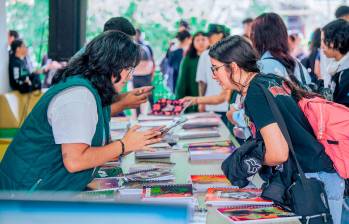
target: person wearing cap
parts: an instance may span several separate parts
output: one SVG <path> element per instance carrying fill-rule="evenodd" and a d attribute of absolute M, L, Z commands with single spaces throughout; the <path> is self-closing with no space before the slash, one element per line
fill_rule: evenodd
<path fill-rule="evenodd" d="M 137 88 L 133 89 L 133 90 L 123 94 L 120 94 L 117 96 L 118 100 L 111 105 L 111 114 L 114 115 L 122 112 L 125 108 L 133 109 L 138 108 L 141 104 L 146 102 L 151 93 L 153 87 L 149 86 L 145 86 L 147 87 Z M 120 31 L 124 33 L 133 39 L 136 34 L 136 30 L 130 21 L 123 17 L 113 17 L 106 21 L 104 25 L 103 32 L 114 30 L 112 31 Z M 71 61 L 75 59 L 82 54 L 85 50 L 84 46 L 83 48 L 78 51 L 70 60 Z M 115 87 L 118 91 L 122 90 L 120 86 L 116 85 Z"/>
<path fill-rule="evenodd" d="M 208 49 L 202 53 L 199 59 L 197 71 L 196 76 L 196 80 L 199 84 L 199 96 L 216 96 L 222 93 L 222 89 L 218 83 L 214 79 L 213 81 L 212 75 L 210 58 L 208 54 Z M 222 39 L 230 35 L 230 29 L 223 25 L 217 24 L 210 24 L 208 28 L 208 34 L 210 46 L 214 45 L 216 43 Z M 222 118 L 225 123 L 229 122 L 226 119 L 225 113 L 227 112 L 228 106 L 228 102 L 223 102 L 223 103 L 212 105 L 199 104 L 199 112 L 207 111 L 214 112 L 222 115 Z M 224 99 L 226 94 L 221 94 Z"/>

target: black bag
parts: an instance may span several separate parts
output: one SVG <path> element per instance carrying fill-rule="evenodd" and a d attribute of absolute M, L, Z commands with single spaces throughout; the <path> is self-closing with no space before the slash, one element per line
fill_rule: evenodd
<path fill-rule="evenodd" d="M 296 178 L 291 185 L 286 191 L 286 197 L 289 203 L 291 209 L 295 214 L 302 216 L 301 223 L 312 224 L 333 223 L 329 208 L 327 196 L 323 183 L 315 178 L 306 178 L 304 173 L 300 166 L 295 154 L 292 143 L 286 124 L 278 107 L 271 93 L 260 84 L 258 84 L 263 91 L 273 114 L 277 123 L 281 130 L 286 140 L 290 150 L 292 158 L 295 163 L 297 168 L 298 174 Z"/>
<path fill-rule="evenodd" d="M 227 158 L 222 162 L 221 168 L 224 174 L 231 183 L 233 185 L 242 188 L 248 185 L 249 181 L 247 178 L 256 174 L 262 167 L 265 150 L 264 145 L 262 140 L 258 140 L 250 138 Z"/>

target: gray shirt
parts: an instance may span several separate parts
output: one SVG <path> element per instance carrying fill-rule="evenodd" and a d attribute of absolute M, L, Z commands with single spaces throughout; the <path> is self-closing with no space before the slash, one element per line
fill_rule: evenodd
<path fill-rule="evenodd" d="M 72 87 L 65 90 L 56 95 L 51 101 L 48 107 L 47 113 L 48 121 L 51 126 L 56 144 L 83 143 L 89 145 L 91 145 L 92 140 L 95 133 L 98 120 L 97 106 L 94 95 L 86 87 L 82 87 Z M 105 143 L 105 136 L 104 141 Z"/>

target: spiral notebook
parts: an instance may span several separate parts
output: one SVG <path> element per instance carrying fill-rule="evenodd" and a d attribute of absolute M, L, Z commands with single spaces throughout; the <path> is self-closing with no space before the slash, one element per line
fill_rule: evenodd
<path fill-rule="evenodd" d="M 185 129 L 205 128 L 219 127 L 221 118 L 196 118 L 194 119 L 189 120 L 184 124 L 183 124 L 182 128 Z"/>
<path fill-rule="evenodd" d="M 121 167 L 117 166 L 116 167 L 108 166 L 102 166 L 98 171 L 95 177 L 96 178 L 101 178 L 114 177 L 121 176 L 123 175 L 123 171 Z"/>
<path fill-rule="evenodd" d="M 87 185 L 87 189 L 92 190 L 101 190 L 112 189 L 116 190 L 120 188 L 122 184 L 122 182 L 121 178 L 115 177 L 111 177 L 107 178 L 98 178 L 94 179 Z"/>
<path fill-rule="evenodd" d="M 172 185 L 164 185 L 144 186 L 143 188 L 142 199 L 143 201 L 156 202 L 180 203 L 184 202 L 185 203 L 191 202 L 194 200 L 193 195 L 193 189 L 191 184 L 174 184 Z"/>
<path fill-rule="evenodd" d="M 191 175 L 190 178 L 191 182 L 193 185 L 193 187 L 194 191 L 199 192 L 206 192 L 208 188 L 228 188 L 232 187 L 236 188 L 236 186 L 232 186 L 228 179 L 223 175 Z"/>
<path fill-rule="evenodd" d="M 274 205 L 256 205 L 254 206 L 238 206 L 223 208 L 219 208 L 215 211 L 226 220 L 227 220 L 231 223 L 238 224 L 261 223 L 275 223 L 273 222 L 282 223 L 286 223 L 299 221 L 301 217 L 296 215 L 293 213 L 286 211 L 279 207 Z"/>
<path fill-rule="evenodd" d="M 219 143 L 204 143 L 200 145 L 201 144 L 190 144 L 189 147 L 189 154 L 190 160 L 223 160 L 229 156 L 236 148 L 232 143 L 225 142 L 221 142 Z"/>
<path fill-rule="evenodd" d="M 128 182 L 124 183 L 122 188 L 119 189 L 120 195 L 124 196 L 129 195 L 142 195 L 143 189 L 144 186 L 163 185 L 170 185 L 175 184 L 175 180 L 167 180 L 169 181 L 165 181 L 139 182 Z"/>
<path fill-rule="evenodd" d="M 186 130 L 182 130 L 174 134 L 176 136 L 180 139 L 179 140 L 195 139 L 204 138 L 209 138 L 220 137 L 220 133 L 219 133 L 218 129 L 214 128 L 203 128 L 199 129 L 194 129 Z"/>
<path fill-rule="evenodd" d="M 81 192 L 77 197 L 77 199 L 88 200 L 108 200 L 115 200 L 117 190 L 115 189 L 104 189 L 106 190 L 101 190 L 85 191 Z"/>
<path fill-rule="evenodd" d="M 227 206 L 250 205 L 270 205 L 274 203 L 271 201 L 262 199 L 261 196 L 262 190 L 253 188 L 255 189 L 250 188 L 250 189 L 227 188 L 209 188 L 206 195 L 205 200 L 205 201 L 207 205 L 216 206 Z"/>
<path fill-rule="evenodd" d="M 143 182 L 162 181 L 174 180 L 175 178 L 174 174 L 168 169 L 160 169 L 156 168 L 148 171 L 136 172 L 130 174 L 126 174 L 124 178 L 126 182 L 130 182 L 134 181 Z"/>

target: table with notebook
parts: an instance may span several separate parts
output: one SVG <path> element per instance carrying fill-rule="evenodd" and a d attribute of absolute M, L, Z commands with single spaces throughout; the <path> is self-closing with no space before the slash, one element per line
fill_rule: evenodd
<path fill-rule="evenodd" d="M 153 158 L 141 157 L 133 153 L 124 157 L 119 165 L 111 163 L 109 167 L 104 167 L 98 172 L 101 179 L 97 179 L 89 185 L 93 191 L 85 192 L 89 195 L 100 197 L 97 192 L 101 188 L 110 189 L 108 194 L 112 196 L 113 200 L 137 200 L 159 202 L 191 202 L 196 211 L 194 218 L 191 223 L 251 223 L 246 221 L 240 222 L 238 221 L 252 219 L 257 217 L 259 221 L 252 221 L 252 223 L 271 223 L 269 218 L 273 218 L 273 223 L 299 223 L 292 215 L 275 207 L 270 202 L 259 198 L 260 190 L 254 190 L 251 184 L 251 190 L 241 191 L 232 186 L 223 175 L 221 168 L 222 161 L 236 148 L 237 144 L 227 128 L 219 118 L 219 124 L 215 126 L 215 118 L 211 117 L 206 119 L 211 127 L 207 128 L 207 134 L 211 136 L 210 129 L 219 132 L 219 137 L 205 138 L 197 138 L 191 139 L 177 135 L 177 144 L 171 147 L 163 143 L 156 145 L 163 151 L 169 150 L 169 155 L 159 154 L 159 158 Z M 166 117 L 158 116 L 156 122 L 147 116 L 141 116 L 138 120 L 141 125 L 148 128 L 155 124 L 161 125 L 166 124 Z M 172 131 L 175 135 L 184 131 L 196 131 L 195 115 L 189 115 L 189 122 Z M 118 179 L 103 178 L 109 174 L 116 175 L 123 174 L 122 185 Z M 130 127 L 122 123 L 119 127 Z M 214 154 L 206 148 L 213 148 Z M 234 206 L 234 208 L 220 208 Z M 142 180 L 142 184 L 136 182 Z M 207 114 L 202 116 L 212 116 Z"/>

